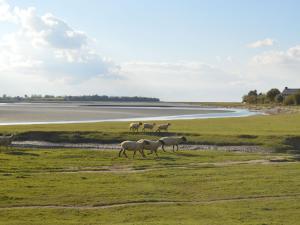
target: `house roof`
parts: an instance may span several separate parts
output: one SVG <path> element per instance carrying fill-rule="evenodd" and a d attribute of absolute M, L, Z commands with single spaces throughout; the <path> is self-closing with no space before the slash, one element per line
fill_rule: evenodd
<path fill-rule="evenodd" d="M 295 94 L 300 91 L 300 89 L 295 89 L 287 88 L 287 87 L 283 90 L 282 94 L 285 95 L 290 95 Z"/>

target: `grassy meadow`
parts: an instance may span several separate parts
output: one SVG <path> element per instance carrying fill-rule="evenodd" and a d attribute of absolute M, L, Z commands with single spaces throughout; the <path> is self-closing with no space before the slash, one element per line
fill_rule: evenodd
<path fill-rule="evenodd" d="M 129 158 L 118 158 L 118 150 L 56 149 L 38 149 L 0 148 L 0 225 L 15 225 L 52 224 L 129 224 L 153 225 L 162 224 L 232 225 L 243 224 L 256 225 L 269 224 L 278 225 L 282 224 L 297 225 L 300 220 L 300 172 L 299 156 L 300 136 L 300 114 L 282 114 L 280 115 L 198 120 L 185 120 L 171 121 L 170 132 L 161 134 L 149 132 L 134 134 L 128 131 L 128 122 L 87 123 L 81 124 L 1 126 L 0 133 L 17 133 L 17 140 L 36 140 L 79 143 L 84 142 L 114 143 L 129 139 L 149 138 L 154 139 L 167 135 L 186 135 L 189 143 L 228 145 L 260 145 L 276 150 L 271 152 L 256 152 L 252 153 L 205 150 L 194 151 L 188 150 L 158 152 L 159 156 L 149 155 L 144 159 L 139 154 L 132 160 L 132 153 L 128 152 Z"/>
<path fill-rule="evenodd" d="M 175 153 L 159 151 L 159 158 L 148 156 L 145 160 L 139 156 L 135 159 L 118 158 L 117 151 L 103 151 L 72 149 L 48 149 L 32 150 L 18 149 L 6 150 L 2 149 L 0 156 L 0 200 L 0 224 L 7 225 L 13 224 L 18 225 L 41 224 L 41 220 L 46 224 L 232 224 L 297 224 L 300 218 L 298 211 L 300 207 L 300 179 L 298 159 L 293 155 L 282 153 L 239 153 L 216 151 L 180 151 Z"/>

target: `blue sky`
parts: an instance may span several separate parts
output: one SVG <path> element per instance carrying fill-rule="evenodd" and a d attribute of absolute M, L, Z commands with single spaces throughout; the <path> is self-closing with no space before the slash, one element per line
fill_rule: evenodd
<path fill-rule="evenodd" d="M 0 24 L 0 37 L 7 41 L 2 46 L 6 51 L 5 57 L 18 54 L 20 57 L 9 57 L 10 60 L 2 71 L 0 63 L 0 81 L 7 84 L 2 90 L 10 94 L 20 94 L 42 92 L 62 94 L 91 94 L 95 93 L 113 95 L 147 95 L 160 97 L 164 100 L 224 101 L 239 100 L 244 93 L 253 88 L 265 91 L 275 86 L 279 88 L 291 86 L 300 81 L 298 74 L 300 63 L 300 26 L 299 1 L 262 0 L 200 1 L 189 0 L 185 1 L 131 0 L 81 1 L 77 0 L 49 1 L 0 0 L 0 12 L 4 5 L 9 6 L 5 17 Z M 22 77 L 33 82 L 26 83 L 26 87 L 15 90 L 6 88 L 16 79 Z M 33 45 L 34 52 L 25 46 L 24 39 Z M 73 33 L 71 39 L 64 38 L 61 32 Z M 36 8 L 30 15 L 26 12 L 30 6 Z M 32 21 L 42 20 L 38 27 Z M 59 24 L 55 28 L 51 25 L 54 20 Z M 73 48 L 64 47 L 74 42 Z M 38 88 L 42 85 L 47 88 Z"/>

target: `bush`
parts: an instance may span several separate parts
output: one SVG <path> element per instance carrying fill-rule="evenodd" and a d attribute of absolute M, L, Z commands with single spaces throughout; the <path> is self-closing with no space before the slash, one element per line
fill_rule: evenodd
<path fill-rule="evenodd" d="M 257 103 L 262 104 L 268 103 L 268 99 L 266 95 L 264 94 L 259 94 L 257 97 Z"/>
<path fill-rule="evenodd" d="M 279 95 L 276 95 L 275 100 L 277 103 L 282 103 L 284 99 L 282 95 L 281 94 L 277 94 Z"/>
<path fill-rule="evenodd" d="M 290 96 L 285 97 L 283 102 L 285 106 L 286 105 L 294 105 L 295 103 L 295 96 L 294 95 L 290 95 Z"/>
<path fill-rule="evenodd" d="M 257 102 L 257 96 L 251 95 L 246 95 L 248 96 L 244 96 L 243 101 L 250 104 L 256 104 Z"/>
<path fill-rule="evenodd" d="M 275 97 L 281 93 L 278 89 L 274 88 L 272 89 L 267 92 L 267 96 L 272 103 L 275 99 Z"/>
<path fill-rule="evenodd" d="M 294 104 L 299 105 L 300 105 L 300 92 L 299 92 L 295 94 L 294 97 Z"/>

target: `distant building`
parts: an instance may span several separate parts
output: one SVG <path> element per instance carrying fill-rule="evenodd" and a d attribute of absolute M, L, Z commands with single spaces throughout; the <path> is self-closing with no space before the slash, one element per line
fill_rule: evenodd
<path fill-rule="evenodd" d="M 286 97 L 290 95 L 297 94 L 295 93 L 300 92 L 300 89 L 293 89 L 286 87 L 285 88 L 282 92 L 283 93 L 281 93 L 283 97 Z"/>

